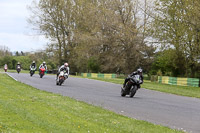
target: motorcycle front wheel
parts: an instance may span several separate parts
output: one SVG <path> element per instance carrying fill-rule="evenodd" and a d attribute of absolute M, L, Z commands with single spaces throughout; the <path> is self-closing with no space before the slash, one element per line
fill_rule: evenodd
<path fill-rule="evenodd" d="M 40 78 L 44 77 L 43 76 L 43 74 L 40 74 Z"/>
<path fill-rule="evenodd" d="M 126 94 L 123 88 L 121 88 L 121 95 L 122 97 L 126 96 Z"/>
<path fill-rule="evenodd" d="M 136 93 L 137 89 L 138 89 L 136 85 L 132 87 L 130 91 L 130 97 L 132 98 Z"/>

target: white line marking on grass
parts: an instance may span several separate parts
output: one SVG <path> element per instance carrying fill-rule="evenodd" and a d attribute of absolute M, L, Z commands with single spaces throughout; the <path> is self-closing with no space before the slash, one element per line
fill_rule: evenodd
<path fill-rule="evenodd" d="M 16 81 L 19 81 L 17 79 L 10 75 L 11 74 L 6 73 L 7 75 Z"/>

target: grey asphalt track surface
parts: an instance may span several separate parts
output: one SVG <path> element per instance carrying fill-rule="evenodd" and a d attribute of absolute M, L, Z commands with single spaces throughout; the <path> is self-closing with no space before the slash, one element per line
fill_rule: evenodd
<path fill-rule="evenodd" d="M 37 73 L 31 77 L 27 74 L 19 73 L 21 74 L 13 73 L 8 73 L 13 77 L 19 81 L 23 83 L 27 84 L 39 89 L 59 94 L 66 96 L 98 106 L 129 117 L 150 122 L 156 124 L 169 127 L 174 129 L 183 130 L 187 132 L 200 133 L 200 99 L 180 96 L 169 94 L 159 92 L 145 89 L 139 89 L 136 94 L 133 98 L 125 97 L 120 97 L 120 89 L 121 85 L 99 81 L 81 78 L 76 78 L 70 77 L 66 81 L 62 86 L 56 86 L 55 77 L 54 75 L 46 75 L 41 79 Z"/>

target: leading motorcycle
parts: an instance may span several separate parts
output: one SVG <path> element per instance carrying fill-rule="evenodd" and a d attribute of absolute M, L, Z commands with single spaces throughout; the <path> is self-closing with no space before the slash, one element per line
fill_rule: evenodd
<path fill-rule="evenodd" d="M 130 95 L 128 96 L 133 97 L 136 93 L 139 88 L 140 88 L 140 84 L 142 84 L 143 83 L 140 77 L 140 75 L 134 75 L 131 77 L 129 77 L 129 80 L 126 84 L 124 88 L 122 86 L 121 91 L 121 96 L 123 97 L 127 95 Z"/>
<path fill-rule="evenodd" d="M 63 72 L 65 71 L 61 71 L 59 75 L 57 80 L 56 81 L 56 85 L 60 85 L 61 86 L 68 77 L 68 74 L 66 73 Z"/>

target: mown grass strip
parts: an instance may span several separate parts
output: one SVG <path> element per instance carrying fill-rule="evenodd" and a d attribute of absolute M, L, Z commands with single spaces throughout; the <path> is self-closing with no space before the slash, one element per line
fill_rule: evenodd
<path fill-rule="evenodd" d="M 147 80 L 145 80 L 143 84 L 142 83 L 141 87 L 144 88 L 157 91 L 173 94 L 184 96 L 200 98 L 200 87 L 183 86 L 172 85 L 156 83 L 157 82 L 151 82 Z M 122 85 L 124 83 L 124 79 L 112 79 L 96 78 L 88 78 L 91 79 L 98 80 L 120 84 Z"/>
<path fill-rule="evenodd" d="M 74 100 L 70 98 L 51 93 L 38 90 L 32 87 L 15 81 L 9 77 L 5 74 L 0 74 L 0 132 L 68 132 L 79 133 L 81 132 L 86 133 L 90 132 L 93 133 L 97 132 L 98 133 L 106 132 L 107 133 L 130 133 L 134 132 L 141 133 L 152 133 L 159 132 L 172 133 L 181 132 L 161 126 L 152 124 L 144 121 L 135 120 L 121 115 L 116 114 L 110 111 L 81 102 Z"/>
<path fill-rule="evenodd" d="M 12 69 L 8 69 L 7 72 L 16 73 L 17 73 L 17 71 Z M 22 69 L 20 73 L 30 73 L 30 71 L 28 70 L 24 70 Z M 2 69 L 0 69 L 0 72 L 4 72 L 4 70 Z M 35 72 L 38 74 L 38 71 Z"/>
<path fill-rule="evenodd" d="M 165 84 L 161 84 L 152 82 L 147 82 L 143 84 L 142 87 L 145 88 L 149 89 L 163 92 L 168 93 L 184 96 L 199 98 L 200 98 L 200 87 L 183 86 L 171 85 Z"/>

